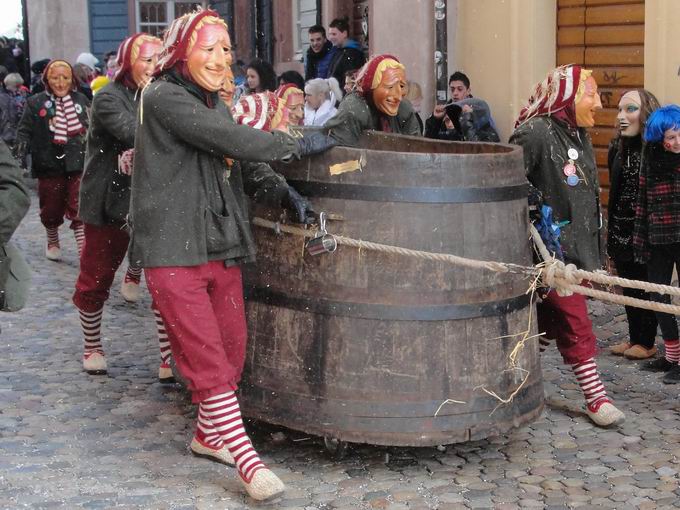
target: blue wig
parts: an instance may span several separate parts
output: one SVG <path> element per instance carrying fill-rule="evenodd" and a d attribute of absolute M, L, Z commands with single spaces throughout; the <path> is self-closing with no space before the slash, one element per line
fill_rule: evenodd
<path fill-rule="evenodd" d="M 680 106 L 673 104 L 656 109 L 651 115 L 647 121 L 644 136 L 644 140 L 649 143 L 657 143 L 663 140 L 665 131 L 672 129 L 680 129 Z"/>

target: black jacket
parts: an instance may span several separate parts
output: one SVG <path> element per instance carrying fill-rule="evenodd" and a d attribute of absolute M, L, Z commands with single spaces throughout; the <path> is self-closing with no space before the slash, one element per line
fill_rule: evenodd
<path fill-rule="evenodd" d="M 87 147 L 85 159 L 85 168 L 80 187 L 79 216 L 82 221 L 96 225 L 101 225 L 124 221 L 129 209 L 130 185 L 131 177 L 117 173 L 119 155 L 126 150 L 134 147 L 138 103 L 135 99 L 135 91 L 129 89 L 119 82 L 111 82 L 101 89 L 94 98 L 91 114 L 91 122 L 87 137 Z"/>
<path fill-rule="evenodd" d="M 305 81 L 317 78 L 327 79 L 330 75 L 330 67 L 334 56 L 337 50 L 333 46 L 330 41 L 326 41 L 320 52 L 316 53 L 309 47 L 306 54 L 305 67 Z"/>
<path fill-rule="evenodd" d="M 330 76 L 334 77 L 338 82 L 342 91 L 345 83 L 345 72 L 352 70 L 357 70 L 363 66 L 366 61 L 366 59 L 359 43 L 351 39 L 346 41 L 345 46 L 337 49 L 330 66 Z"/>
<path fill-rule="evenodd" d="M 53 144 L 53 134 L 49 127 L 49 122 L 53 116 L 53 99 L 46 91 L 34 96 L 29 97 L 18 127 L 17 140 L 19 147 L 20 156 L 25 156 L 29 151 L 32 157 L 32 177 L 39 177 L 69 173 L 79 173 L 83 171 L 86 137 L 85 133 L 69 138 L 65 145 Z M 86 128 L 89 126 L 88 117 L 90 102 L 86 97 L 78 92 L 72 92 L 71 97 L 76 107 L 81 124 Z"/>
<path fill-rule="evenodd" d="M 130 210 L 131 240 L 129 254 L 132 265 L 143 267 L 193 266 L 216 260 L 237 263 L 254 260 L 255 250 L 245 202 L 244 190 L 258 201 L 278 207 L 289 188 L 285 180 L 262 161 L 286 160 L 299 155 L 299 145 L 295 139 L 279 131 L 271 133 L 236 124 L 227 108 L 215 93 L 207 97 L 197 86 L 185 82 L 171 71 L 162 78 L 148 85 L 142 94 L 135 143 L 135 153 Z M 241 160 L 241 164 L 225 162 L 225 157 Z"/>

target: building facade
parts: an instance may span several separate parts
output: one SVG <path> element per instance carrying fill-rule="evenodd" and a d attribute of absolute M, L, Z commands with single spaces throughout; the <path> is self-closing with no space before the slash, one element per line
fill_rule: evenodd
<path fill-rule="evenodd" d="M 680 53 L 673 51 L 680 41 L 680 17 L 675 16 L 677 0 L 298 0 L 204 0 L 197 2 L 169 0 L 27 0 L 31 59 L 59 57 L 73 60 L 81 51 L 90 51 L 98 56 L 114 49 L 124 37 L 139 30 L 160 34 L 173 18 L 199 5 L 215 8 L 229 23 L 236 57 L 246 62 L 256 55 L 271 61 L 278 72 L 290 69 L 302 70 L 302 57 L 308 46 L 308 28 L 317 22 L 327 26 L 333 18 L 347 16 L 351 19 L 352 37 L 362 42 L 368 54 L 388 52 L 398 56 L 406 66 L 408 78 L 419 83 L 424 93 L 423 116 L 433 108 L 436 95 L 436 73 L 447 75 L 460 68 L 471 77 L 473 94 L 488 101 L 503 140 L 511 134 L 513 122 L 534 84 L 543 78 L 548 69 L 562 63 L 578 63 L 594 70 L 601 88 L 604 109 L 598 116 L 598 124 L 592 133 L 601 169 L 601 183 L 606 184 L 606 145 L 612 136 L 618 98 L 625 90 L 643 86 L 653 91 L 663 103 L 680 101 Z M 444 66 L 435 65 L 435 45 L 442 22 L 446 29 L 444 54 L 448 57 Z"/>

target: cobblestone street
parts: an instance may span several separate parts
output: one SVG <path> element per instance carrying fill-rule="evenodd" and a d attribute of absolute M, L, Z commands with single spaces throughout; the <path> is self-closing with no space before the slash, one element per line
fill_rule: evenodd
<path fill-rule="evenodd" d="M 21 313 L 0 315 L 2 354 L 0 358 L 0 509 L 28 508 L 239 509 L 255 507 L 313 509 L 385 508 L 389 510 L 479 508 L 570 508 L 663 509 L 680 507 L 680 443 L 679 386 L 661 384 L 660 375 L 639 371 L 638 364 L 602 352 L 598 360 L 603 379 L 616 404 L 626 413 L 627 422 L 616 430 L 594 428 L 581 409 L 583 399 L 573 377 L 562 364 L 556 348 L 550 348 L 543 357 L 547 404 L 541 419 L 504 437 L 441 448 L 416 449 L 352 446 L 344 460 L 331 460 L 321 439 L 259 423 L 249 423 L 257 450 L 288 486 L 283 497 L 259 505 L 245 496 L 233 469 L 191 456 L 186 449 L 192 435 L 196 410 L 180 385 L 162 386 L 157 382 L 158 350 L 148 293 L 136 304 L 126 304 L 119 293 L 121 270 L 104 313 L 103 342 L 109 365 L 109 376 L 89 376 L 81 369 L 82 335 L 71 297 L 77 272 L 76 248 L 71 231 L 61 227 L 63 260 L 57 264 L 44 259 L 44 232 L 38 220 L 36 196 L 31 209 L 14 238 L 35 271 L 29 304 Z M 600 347 L 604 348 L 624 337 L 627 329 L 622 307 L 591 304 Z"/>

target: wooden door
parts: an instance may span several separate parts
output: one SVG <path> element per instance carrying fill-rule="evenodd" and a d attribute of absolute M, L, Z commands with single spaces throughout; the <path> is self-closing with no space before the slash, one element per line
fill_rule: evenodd
<path fill-rule="evenodd" d="M 622 94 L 629 90 L 644 87 L 644 0 L 558 0 L 557 27 L 557 65 L 576 63 L 593 70 L 599 87 L 603 108 L 596 117 L 596 125 L 590 132 L 595 149 L 602 189 L 601 200 L 604 207 L 608 202 L 609 180 L 607 166 L 607 149 L 609 142 L 615 135 L 615 123 L 618 102 Z"/>

